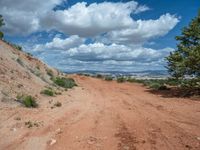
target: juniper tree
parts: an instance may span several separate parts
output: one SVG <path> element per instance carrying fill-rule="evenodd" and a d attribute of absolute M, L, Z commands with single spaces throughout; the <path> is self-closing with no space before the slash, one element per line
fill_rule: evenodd
<path fill-rule="evenodd" d="M 177 49 L 173 52 L 171 52 L 169 56 L 165 59 L 167 59 L 168 66 L 167 67 L 170 74 L 177 79 L 183 79 L 187 76 L 191 78 L 195 79 L 195 82 L 200 79 L 200 10 L 198 14 L 193 20 L 192 18 L 192 20 L 187 27 L 184 27 L 180 36 L 176 36 L 176 40 L 178 41 Z"/>
<path fill-rule="evenodd" d="M 2 15 L 0 15 L 0 28 L 4 25 L 5 25 Z M 2 39 L 4 35 L 3 32 L 0 31 L 0 39 Z"/>

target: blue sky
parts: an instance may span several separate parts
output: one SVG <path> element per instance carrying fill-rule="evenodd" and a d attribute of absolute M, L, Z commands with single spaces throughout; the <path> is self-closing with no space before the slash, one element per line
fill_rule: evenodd
<path fill-rule="evenodd" d="M 164 58 L 172 51 L 176 48 L 175 36 L 181 34 L 181 29 L 185 26 L 197 15 L 200 4 L 200 0 L 176 0 L 172 1 L 164 0 L 139 0 L 135 1 L 123 0 L 119 1 L 115 0 L 106 1 L 100 0 L 94 1 L 90 0 L 80 1 L 73 1 L 51 0 L 48 2 L 40 0 L 0 0 L 0 12 L 3 16 L 6 24 L 3 28 L 6 40 L 22 45 L 24 49 L 49 64 L 61 70 L 70 72 L 77 71 L 91 70 L 104 71 L 129 71 L 154 70 L 165 69 L 165 64 Z"/>

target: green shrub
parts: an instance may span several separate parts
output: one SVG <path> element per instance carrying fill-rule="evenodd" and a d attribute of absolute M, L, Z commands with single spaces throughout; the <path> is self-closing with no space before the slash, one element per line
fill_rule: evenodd
<path fill-rule="evenodd" d="M 40 69 L 39 71 L 37 68 L 34 70 L 34 74 L 38 77 L 42 76 L 41 75 Z"/>
<path fill-rule="evenodd" d="M 126 81 L 129 82 L 134 83 L 132 82 L 137 82 L 137 79 L 130 77 L 128 77 Z"/>
<path fill-rule="evenodd" d="M 182 83 L 178 80 L 174 79 L 168 79 L 167 81 L 166 79 L 166 84 L 173 86 L 181 85 L 179 84 Z"/>
<path fill-rule="evenodd" d="M 103 78 L 103 75 L 99 74 L 97 74 L 96 77 L 99 78 Z"/>
<path fill-rule="evenodd" d="M 8 44 L 12 46 L 14 48 L 20 51 L 23 51 L 23 48 L 19 45 L 11 43 L 8 42 Z"/>
<path fill-rule="evenodd" d="M 27 52 L 27 55 L 33 57 L 33 55 L 31 53 Z"/>
<path fill-rule="evenodd" d="M 49 76 L 52 77 L 54 76 L 52 75 L 54 75 L 52 70 L 51 69 L 47 69 L 46 71 Z"/>
<path fill-rule="evenodd" d="M 104 80 L 105 79 L 107 81 L 112 81 L 113 79 L 113 77 L 111 76 L 105 76 Z"/>
<path fill-rule="evenodd" d="M 118 83 L 121 83 L 126 81 L 127 80 L 123 77 L 118 77 L 117 80 Z"/>
<path fill-rule="evenodd" d="M 159 89 L 161 85 L 158 83 L 150 83 L 149 87 L 152 89 L 157 90 Z"/>
<path fill-rule="evenodd" d="M 91 75 L 86 73 L 82 74 L 87 77 L 90 77 Z"/>
<path fill-rule="evenodd" d="M 51 89 L 44 89 L 46 90 L 42 90 L 41 93 L 42 94 L 50 96 L 54 96 L 54 91 Z"/>
<path fill-rule="evenodd" d="M 17 100 L 21 103 L 26 107 L 30 108 L 34 108 L 38 107 L 38 105 L 34 97 L 33 97 L 29 95 L 18 95 L 17 98 Z"/>
<path fill-rule="evenodd" d="M 14 46 L 17 50 L 22 51 L 23 50 L 21 46 L 17 45 L 14 45 Z"/>
<path fill-rule="evenodd" d="M 4 35 L 3 32 L 0 31 L 0 39 L 3 39 Z"/>
<path fill-rule="evenodd" d="M 53 77 L 53 82 L 57 85 L 67 89 L 68 88 L 73 88 L 74 86 L 78 86 L 77 85 L 74 80 L 75 79 L 70 78 L 58 77 L 54 78 Z"/>
<path fill-rule="evenodd" d="M 162 83 L 157 82 L 155 81 L 151 81 L 148 86 L 152 89 L 155 90 L 167 90 L 168 89 L 167 86 Z"/>
<path fill-rule="evenodd" d="M 158 90 L 168 90 L 168 87 L 165 85 L 161 85 Z"/>
<path fill-rule="evenodd" d="M 37 64 L 36 69 L 40 70 L 40 66 L 38 65 Z"/>
<path fill-rule="evenodd" d="M 24 66 L 24 65 L 23 61 L 19 58 L 18 57 L 16 61 L 22 66 Z"/>

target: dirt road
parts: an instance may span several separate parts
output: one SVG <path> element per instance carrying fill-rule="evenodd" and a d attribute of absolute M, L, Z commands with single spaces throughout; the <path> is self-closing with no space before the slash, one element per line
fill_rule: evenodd
<path fill-rule="evenodd" d="M 131 83 L 117 83 L 113 81 L 105 81 L 98 79 L 90 78 L 82 76 L 74 76 L 79 86 L 73 90 L 67 92 L 59 98 L 62 102 L 62 107 L 54 109 L 47 108 L 36 111 L 33 113 L 28 110 L 18 111 L 18 115 L 24 116 L 24 120 L 31 116 L 32 119 L 43 121 L 43 125 L 36 128 L 31 128 L 31 129 L 20 127 L 14 134 L 13 131 L 5 130 L 12 125 L 3 126 L 6 124 L 10 123 L 16 115 L 16 109 L 6 110 L 8 114 L 9 111 L 15 114 L 6 119 L 1 119 L 0 134 L 0 148 L 8 150 L 9 149 L 34 149 L 63 150 L 186 150 L 190 149 L 195 150 L 200 150 L 200 101 L 193 101 L 188 99 L 174 98 L 165 98 L 160 95 L 155 95 L 151 93 L 144 87 L 140 85 Z M 5 113 L 5 109 L 1 108 L 0 113 Z M 29 111 L 29 114 L 25 113 Z"/>

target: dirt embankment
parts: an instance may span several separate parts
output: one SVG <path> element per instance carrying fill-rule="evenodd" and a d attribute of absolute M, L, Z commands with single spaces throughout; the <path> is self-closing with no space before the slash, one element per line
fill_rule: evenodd
<path fill-rule="evenodd" d="M 131 83 L 120 83 L 105 81 L 88 77 L 78 76 L 74 77 L 79 86 L 72 90 L 66 91 L 61 95 L 51 99 L 62 102 L 62 106 L 57 108 L 51 109 L 50 99 L 47 97 L 44 103 L 37 109 L 28 109 L 19 107 L 15 108 L 1 107 L 0 112 L 0 149 L 31 149 L 73 150 L 162 150 L 187 150 L 189 149 L 200 150 L 200 101 L 193 101 L 188 99 L 176 98 L 166 98 L 159 95 L 155 95 L 151 93 L 144 87 L 140 85 Z M 27 128 L 24 122 L 29 120 L 41 122 L 38 127 Z M 15 118 L 20 116 L 21 120 Z"/>
<path fill-rule="evenodd" d="M 8 44 L 0 39 L 0 100 L 5 102 L 6 104 L 7 102 L 11 103 L 13 102 L 17 95 L 21 93 L 31 95 L 37 98 L 38 100 L 41 99 L 40 92 L 45 87 L 43 86 L 48 86 L 53 83 L 50 79 L 52 74 L 53 75 L 57 76 L 59 72 L 56 70 L 48 66 L 39 60 L 35 58 L 29 54 L 24 52 L 19 49 L 17 49 L 10 44 Z"/>

